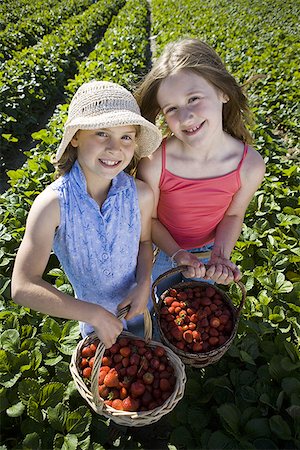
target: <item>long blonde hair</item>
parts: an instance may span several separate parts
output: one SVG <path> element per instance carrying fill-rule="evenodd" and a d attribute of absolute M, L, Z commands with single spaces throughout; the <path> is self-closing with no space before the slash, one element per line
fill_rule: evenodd
<path fill-rule="evenodd" d="M 162 54 L 155 62 L 152 68 L 142 81 L 135 91 L 135 97 L 141 109 L 142 115 L 154 124 L 160 113 L 160 107 L 157 101 L 157 93 L 162 81 L 170 75 L 184 69 L 190 70 L 199 75 L 228 97 L 229 101 L 223 105 L 223 129 L 232 136 L 242 141 L 250 143 L 253 140 L 245 124 L 251 124 L 251 116 L 247 99 L 240 86 L 232 75 L 227 70 L 221 59 L 215 51 L 207 44 L 197 39 L 184 39 L 167 44 Z"/>

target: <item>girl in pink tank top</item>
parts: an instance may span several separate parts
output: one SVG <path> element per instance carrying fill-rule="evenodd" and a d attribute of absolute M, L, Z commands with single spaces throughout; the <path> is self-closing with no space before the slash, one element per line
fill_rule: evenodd
<path fill-rule="evenodd" d="M 153 123 L 161 112 L 170 131 L 160 147 L 151 157 L 140 160 L 137 176 L 148 183 L 153 189 L 155 196 L 155 206 L 152 222 L 152 241 L 161 250 L 153 269 L 153 278 L 172 267 L 173 263 L 189 266 L 185 276 L 193 278 L 203 278 L 225 284 L 241 278 L 240 270 L 229 258 L 240 234 L 246 209 L 264 176 L 265 166 L 262 157 L 249 145 L 251 138 L 246 126 L 249 121 L 249 111 L 245 95 L 233 76 L 229 74 L 220 58 L 210 46 L 196 39 L 184 39 L 167 45 L 137 90 L 136 96 L 143 115 Z M 211 248 L 206 267 L 199 259 L 197 253 Z"/>

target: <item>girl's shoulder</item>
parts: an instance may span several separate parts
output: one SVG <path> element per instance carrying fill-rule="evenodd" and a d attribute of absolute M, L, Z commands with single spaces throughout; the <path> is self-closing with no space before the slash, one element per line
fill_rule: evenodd
<path fill-rule="evenodd" d="M 251 181 L 256 182 L 260 182 L 263 178 L 265 174 L 266 168 L 265 163 L 262 157 L 259 152 L 249 145 L 247 151 L 247 155 L 246 155 L 241 168 L 241 178 L 251 183 Z"/>
<path fill-rule="evenodd" d="M 244 165 L 247 169 L 248 170 L 256 170 L 260 168 L 265 170 L 265 164 L 263 158 L 257 150 L 253 147 L 249 145 L 247 145 L 247 154 L 245 158 Z"/>
<path fill-rule="evenodd" d="M 31 207 L 29 215 L 30 220 L 38 221 L 42 218 L 49 222 L 53 224 L 58 227 L 60 219 L 60 208 L 58 196 L 56 192 L 52 189 L 50 185 L 36 197 Z"/>
<path fill-rule="evenodd" d="M 138 164 L 137 171 L 137 178 L 146 182 L 152 187 L 157 184 L 160 178 L 161 173 L 162 169 L 162 144 L 156 151 L 149 156 L 141 159 Z"/>
<path fill-rule="evenodd" d="M 152 202 L 153 200 L 153 192 L 150 186 L 145 182 L 139 179 L 135 178 L 137 193 L 140 204 L 148 204 Z"/>

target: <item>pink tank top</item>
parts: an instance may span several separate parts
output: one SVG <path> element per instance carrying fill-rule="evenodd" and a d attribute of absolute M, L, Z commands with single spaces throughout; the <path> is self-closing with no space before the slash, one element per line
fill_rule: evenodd
<path fill-rule="evenodd" d="M 173 174 L 166 169 L 166 139 L 162 144 L 162 171 L 159 184 L 160 194 L 157 211 L 160 222 L 164 225 L 181 248 L 188 249 L 197 248 L 214 241 L 217 226 L 223 218 L 235 194 L 240 188 L 241 184 L 240 179 L 240 169 L 248 151 L 248 146 L 245 144 L 242 158 L 236 170 L 221 176 L 208 179 L 190 179 L 181 177 Z"/>

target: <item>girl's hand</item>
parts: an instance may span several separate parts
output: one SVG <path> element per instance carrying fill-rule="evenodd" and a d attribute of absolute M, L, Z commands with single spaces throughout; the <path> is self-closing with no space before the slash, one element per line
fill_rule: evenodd
<path fill-rule="evenodd" d="M 103 308 L 98 317 L 96 317 L 92 324 L 95 331 L 98 337 L 103 344 L 106 348 L 110 348 L 116 341 L 118 336 L 119 336 L 123 329 L 123 325 L 121 320 L 120 320 L 113 314 Z"/>
<path fill-rule="evenodd" d="M 142 285 L 137 284 L 133 287 L 125 298 L 118 306 L 118 310 L 119 310 L 126 306 L 130 305 L 130 309 L 125 317 L 125 320 L 130 320 L 139 315 L 144 313 L 145 309 L 146 309 L 150 294 L 150 286 L 147 282 L 146 284 Z"/>
<path fill-rule="evenodd" d="M 238 267 L 230 260 L 226 258 L 216 254 L 212 253 L 211 258 L 207 265 L 210 267 L 206 271 L 206 278 L 212 279 L 216 282 L 222 284 L 228 284 L 234 281 L 238 281 L 241 279 L 242 275 Z"/>
<path fill-rule="evenodd" d="M 181 250 L 176 256 L 175 254 L 174 260 L 176 261 L 177 265 L 185 265 L 189 266 L 187 271 L 181 273 L 187 278 L 202 278 L 204 277 L 206 272 L 204 264 L 199 260 L 197 256 L 187 251 L 183 250 Z"/>
<path fill-rule="evenodd" d="M 210 279 L 217 283 L 226 285 L 232 283 L 234 280 L 234 276 L 232 270 L 227 267 L 226 265 L 222 264 L 212 264 L 214 265 L 209 265 L 207 269 L 206 270 L 206 274 L 205 279 Z"/>

